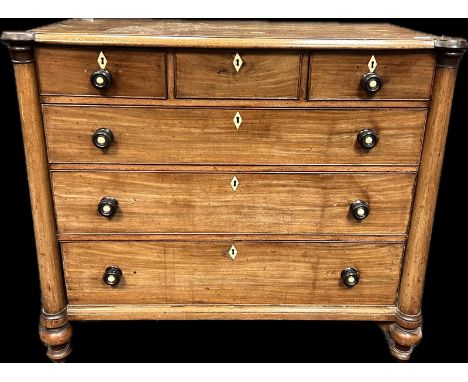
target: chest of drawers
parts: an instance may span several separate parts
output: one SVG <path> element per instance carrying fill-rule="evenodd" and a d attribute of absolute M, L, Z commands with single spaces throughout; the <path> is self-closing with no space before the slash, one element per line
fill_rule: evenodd
<path fill-rule="evenodd" d="M 458 62 L 467 48 L 466 40 L 426 35 L 386 24 L 371 25 L 294 22 L 136 20 L 114 20 L 71 20 L 25 32 L 5 32 L 1 37 L 10 50 L 15 69 L 29 181 L 42 294 L 40 335 L 52 360 L 61 361 L 71 352 L 71 321 L 87 320 L 246 319 L 356 320 L 376 321 L 386 334 L 392 355 L 405 361 L 422 337 L 421 298 L 436 198 Z"/>

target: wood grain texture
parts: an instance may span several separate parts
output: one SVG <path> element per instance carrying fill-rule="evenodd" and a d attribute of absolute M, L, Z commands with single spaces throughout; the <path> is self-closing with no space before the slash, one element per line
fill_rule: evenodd
<path fill-rule="evenodd" d="M 140 98 L 144 97 L 151 98 L 167 98 L 165 51 L 161 50 L 131 49 L 120 49 L 105 47 L 80 48 L 40 46 L 36 50 L 36 54 L 41 94 L 71 95 L 105 97 L 115 97 L 128 96 Z M 107 61 L 106 69 L 112 74 L 113 80 L 109 89 L 99 90 L 93 87 L 90 81 L 91 74 L 100 68 L 97 60 L 101 51 L 105 54 Z"/>
<path fill-rule="evenodd" d="M 33 222 L 42 299 L 42 305 L 45 312 L 51 314 L 60 312 L 66 307 L 66 300 L 63 280 L 61 260 L 56 233 L 56 226 L 49 179 L 48 164 L 37 83 L 36 70 L 34 63 L 14 64 L 21 121 L 29 187 L 30 199 Z"/>
<path fill-rule="evenodd" d="M 418 165 L 426 116 L 425 110 L 394 109 L 390 110 L 287 110 L 261 109 L 172 109 L 152 108 L 64 107 L 44 106 L 43 109 L 49 159 L 51 163 L 115 163 L 138 164 L 212 164 L 311 165 L 315 164 L 404 165 Z M 111 129 L 114 136 L 114 143 L 105 150 L 95 147 L 91 139 L 93 132 L 102 127 Z M 380 137 L 378 145 L 371 150 L 362 149 L 355 139 L 361 129 L 373 129 Z M 239 110 L 243 121 L 240 128 L 236 129 L 232 119 Z"/>
<path fill-rule="evenodd" d="M 371 173 L 381 172 L 388 173 L 411 173 L 416 174 L 418 166 L 390 165 L 310 165 L 306 166 L 302 165 L 276 165 L 272 166 L 258 165 L 196 165 L 192 164 L 186 165 L 177 165 L 171 164 L 161 165 L 139 164 L 141 165 L 124 164 L 88 163 L 53 163 L 49 165 L 50 171 L 110 171 L 140 171 L 184 173 L 192 173 L 221 172 L 237 174 L 240 173 L 256 173 L 260 172 L 269 173 L 340 173 L 348 172 Z"/>
<path fill-rule="evenodd" d="M 392 321 L 395 314 L 395 307 L 391 305 L 378 305 L 374 306 L 368 305 L 279 305 L 233 305 L 211 304 L 182 305 L 172 304 L 115 304 L 83 305 L 68 305 L 68 314 L 71 319 L 76 321 L 91 320 L 194 320 L 198 319 L 213 320 L 232 320 L 236 319 L 253 320 L 349 320 Z"/>
<path fill-rule="evenodd" d="M 313 304 L 386 305 L 394 303 L 398 282 L 403 244 L 370 245 L 354 245 L 303 243 L 261 243 L 251 242 L 235 243 L 238 253 L 234 261 L 226 255 L 233 242 L 210 243 L 94 242 L 62 244 L 67 293 L 70 304 L 125 304 L 138 303 L 165 304 Z M 110 265 L 115 265 L 122 269 L 123 275 L 118 287 L 110 287 L 102 281 L 103 271 Z M 342 284 L 340 272 L 349 265 L 357 268 L 360 273 L 360 283 L 351 289 Z"/>
<path fill-rule="evenodd" d="M 404 313 L 410 315 L 420 314 L 424 281 L 435 209 L 447 134 L 454 88 L 457 70 L 453 68 L 438 67 L 436 72 L 431 110 L 429 114 L 428 119 L 422 155 L 422 160 L 419 172 L 408 240 L 398 302 L 399 309 Z"/>
<path fill-rule="evenodd" d="M 204 107 L 217 107 L 242 108 L 247 107 L 270 108 L 302 108 L 306 109 L 321 108 L 384 108 L 428 108 L 430 104 L 429 100 L 372 100 L 368 99 L 364 100 L 348 100 L 344 99 L 338 100 L 264 100 L 254 99 L 250 100 L 198 99 L 172 99 L 162 100 L 158 99 L 118 97 L 107 97 L 83 96 L 77 97 L 71 96 L 49 95 L 41 95 L 41 102 L 44 104 L 77 105 L 96 105 L 100 106 L 104 105 L 133 106 L 159 106 L 169 108 Z"/>
<path fill-rule="evenodd" d="M 276 233 L 272 234 L 231 234 L 218 234 L 208 233 L 186 234 L 131 234 L 127 233 L 123 234 L 108 233 L 104 234 L 95 233 L 77 234 L 59 234 L 58 237 L 61 242 L 74 241 L 171 241 L 210 242 L 223 240 L 238 241 L 287 241 L 302 242 L 306 241 L 344 243 L 373 243 L 377 244 L 386 243 L 405 243 L 408 235 L 400 234 L 382 234 L 378 235 L 374 234 L 339 234 L 280 234 Z"/>
<path fill-rule="evenodd" d="M 357 52 L 348 52 L 344 51 L 336 52 L 316 51 L 311 53 L 309 92 L 309 99 L 426 99 L 430 98 L 435 65 L 435 54 L 431 52 L 379 52 L 375 51 Z M 360 82 L 363 75 L 369 72 L 368 64 L 373 54 L 378 62 L 375 73 L 379 74 L 383 81 L 382 88 L 376 93 L 369 93 L 362 88 Z"/>
<path fill-rule="evenodd" d="M 350 174 L 244 174 L 238 176 L 239 186 L 235 192 L 230 188 L 233 174 L 211 173 L 199 174 L 181 173 L 121 172 L 53 172 L 52 176 L 56 213 L 60 233 L 236 233 L 321 234 L 404 234 L 408 223 L 414 178 L 411 174 L 384 174 L 380 175 Z M 97 211 L 98 201 L 105 196 L 114 196 L 119 202 L 119 209 L 111 219 L 101 217 Z M 369 202 L 371 212 L 368 218 L 359 222 L 349 215 L 349 204 L 358 198 Z"/>
<path fill-rule="evenodd" d="M 260 50 L 254 51 L 230 49 L 232 50 L 176 50 L 175 55 L 175 98 L 211 98 L 234 99 L 297 99 L 299 94 L 301 61 L 300 52 L 291 50 L 281 51 Z M 233 64 L 236 54 L 240 55 L 243 62 L 242 68 L 237 72 Z"/>
<path fill-rule="evenodd" d="M 326 23 L 262 21 L 252 20 L 166 20 L 118 19 L 83 19 L 81 20 L 69 20 L 33 30 L 37 42 L 60 44 L 97 45 L 104 42 L 109 45 L 162 46 L 215 48 L 236 46 L 240 48 L 324 48 L 339 49 L 348 48 L 359 49 L 368 48 L 417 49 L 433 49 L 435 36 L 388 24 Z"/>

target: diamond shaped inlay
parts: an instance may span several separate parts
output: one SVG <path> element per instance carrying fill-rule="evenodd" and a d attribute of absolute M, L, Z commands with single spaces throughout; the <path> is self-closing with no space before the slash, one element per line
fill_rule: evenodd
<path fill-rule="evenodd" d="M 235 246 L 233 244 L 228 251 L 228 256 L 232 259 L 230 260 L 234 260 L 236 258 L 237 254 L 237 250 Z"/>
<path fill-rule="evenodd" d="M 231 183 L 230 183 L 233 190 L 234 191 L 236 191 L 239 185 L 239 183 L 238 179 L 234 176 L 231 181 Z"/>
<path fill-rule="evenodd" d="M 236 53 L 236 54 L 233 61 L 233 65 L 237 72 L 240 70 L 243 64 L 243 60 L 242 59 L 238 53 Z"/>
<path fill-rule="evenodd" d="M 233 120 L 234 124 L 237 130 L 241 126 L 242 122 L 242 118 L 239 112 L 237 112 L 234 117 Z"/>
<path fill-rule="evenodd" d="M 101 51 L 98 57 L 97 61 L 101 69 L 105 69 L 107 62 L 107 60 L 103 52 Z"/>
<path fill-rule="evenodd" d="M 372 73 L 373 72 L 374 72 L 377 66 L 377 62 L 374 55 L 373 54 L 368 64 L 369 71 Z"/>

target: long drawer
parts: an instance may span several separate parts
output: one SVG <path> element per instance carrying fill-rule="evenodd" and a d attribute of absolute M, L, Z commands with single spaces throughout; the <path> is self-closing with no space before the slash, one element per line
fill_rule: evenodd
<path fill-rule="evenodd" d="M 185 173 L 108 171 L 110 172 L 52 172 L 52 183 L 59 233 L 229 233 L 316 234 L 405 234 L 409 218 L 414 178 L 414 174 L 363 174 L 335 173 L 277 174 L 245 173 L 234 175 L 230 173 Z M 97 207 L 102 197 L 114 197 L 118 203 L 117 212 L 110 218 L 99 215 Z M 350 204 L 358 199 L 368 203 L 370 213 L 365 220 L 356 220 L 350 213 Z"/>
<path fill-rule="evenodd" d="M 70 304 L 166 303 L 173 304 L 205 303 L 210 304 L 346 304 L 393 304 L 396 296 L 403 248 L 403 244 L 369 244 L 242 242 L 197 243 L 183 242 L 75 242 L 62 244 L 63 259 L 68 300 Z M 122 272 L 120 283 L 112 287 L 103 282 L 103 274 L 108 266 L 118 266 Z M 341 279 L 341 270 L 353 266 L 359 273 L 359 283 L 353 287 L 346 287 Z M 233 260 L 226 254 L 233 243 L 238 255 Z"/>
<path fill-rule="evenodd" d="M 298 164 L 349 164 L 368 165 L 379 164 L 398 165 L 417 165 L 419 160 L 426 115 L 426 110 L 390 109 L 295 110 L 261 109 L 181 109 L 138 107 L 113 108 L 99 107 L 43 106 L 49 160 L 53 163 L 70 163 L 195 164 Z M 111 129 L 114 141 L 105 149 L 99 148 L 93 144 L 92 137 L 95 131 L 104 128 Z M 379 137 L 378 143 L 371 149 L 362 147 L 358 140 L 358 133 L 365 129 L 372 129 Z"/>

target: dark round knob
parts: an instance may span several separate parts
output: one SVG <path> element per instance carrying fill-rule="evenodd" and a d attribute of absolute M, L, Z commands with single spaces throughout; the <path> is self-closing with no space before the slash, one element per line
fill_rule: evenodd
<path fill-rule="evenodd" d="M 118 200 L 113 197 L 103 197 L 100 201 L 98 205 L 98 211 L 101 215 L 106 217 L 110 217 L 114 215 L 117 209 L 118 205 Z"/>
<path fill-rule="evenodd" d="M 348 268 L 343 269 L 341 273 L 341 278 L 344 284 L 349 287 L 353 287 L 359 283 L 359 273 L 357 269 L 352 267 L 348 267 Z"/>
<path fill-rule="evenodd" d="M 112 143 L 114 139 L 114 136 L 111 130 L 106 128 L 100 128 L 93 133 L 92 139 L 95 146 L 101 149 L 103 149 L 109 147 Z"/>
<path fill-rule="evenodd" d="M 92 73 L 90 79 L 93 86 L 98 89 L 105 89 L 109 88 L 112 83 L 112 75 L 109 71 L 101 69 L 99 69 Z"/>
<path fill-rule="evenodd" d="M 369 215 L 370 211 L 368 204 L 366 202 L 359 200 L 357 200 L 352 203 L 350 207 L 350 211 L 354 218 L 358 220 L 362 220 L 366 218 Z"/>
<path fill-rule="evenodd" d="M 364 75 L 363 76 L 361 80 L 361 85 L 363 89 L 371 93 L 374 93 L 378 91 L 382 86 L 382 79 L 378 74 L 374 73 L 368 73 Z"/>
<path fill-rule="evenodd" d="M 119 283 L 121 279 L 122 275 L 122 271 L 119 267 L 115 266 L 110 266 L 106 268 L 106 269 L 103 276 L 103 281 L 108 285 L 113 286 L 117 286 Z"/>
<path fill-rule="evenodd" d="M 361 147 L 365 149 L 370 149 L 376 146 L 379 140 L 379 137 L 377 133 L 371 129 L 363 129 L 358 133 L 357 140 Z"/>

